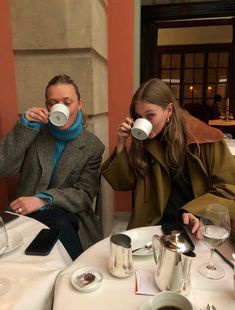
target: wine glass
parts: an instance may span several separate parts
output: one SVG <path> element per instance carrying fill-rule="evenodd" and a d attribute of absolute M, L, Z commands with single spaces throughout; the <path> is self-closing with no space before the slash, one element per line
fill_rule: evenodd
<path fill-rule="evenodd" d="M 214 250 L 218 247 L 229 237 L 231 228 L 230 223 L 229 211 L 225 206 L 217 204 L 209 204 L 205 209 L 200 219 L 200 231 L 203 237 L 204 242 L 210 249 L 210 260 L 208 263 L 204 263 L 197 268 L 200 274 L 210 279 L 219 279 L 223 278 L 225 273 L 223 268 L 214 264 L 213 259 Z"/>
<path fill-rule="evenodd" d="M 7 232 L 5 226 L 5 225 L 1 217 L 0 218 L 0 258 L 7 248 L 8 242 L 8 240 Z M 0 278 L 0 295 L 2 295 L 8 291 L 10 287 L 10 283 L 9 279 L 5 278 Z"/>

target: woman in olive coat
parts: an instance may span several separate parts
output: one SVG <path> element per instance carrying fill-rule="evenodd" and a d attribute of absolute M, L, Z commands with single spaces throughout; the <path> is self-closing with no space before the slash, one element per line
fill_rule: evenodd
<path fill-rule="evenodd" d="M 101 172 L 115 190 L 127 191 L 134 190 L 134 206 L 129 223 L 127 228 L 161 224 L 171 224 L 181 218 L 184 224 L 189 225 L 196 238 L 200 239 L 198 215 L 199 216 L 207 204 L 211 203 L 222 204 L 229 207 L 231 218 L 235 218 L 235 160 L 224 141 L 222 132 L 209 126 L 195 118 L 179 107 L 168 86 L 159 79 L 152 79 L 141 85 L 134 95 L 130 107 L 130 114 L 120 126 L 118 130 L 117 146 L 113 153 L 102 165 Z M 138 118 L 145 118 L 152 123 L 153 128 L 147 140 L 141 141 L 132 137 L 131 148 L 127 151 L 126 140 L 130 136 L 132 124 Z"/>

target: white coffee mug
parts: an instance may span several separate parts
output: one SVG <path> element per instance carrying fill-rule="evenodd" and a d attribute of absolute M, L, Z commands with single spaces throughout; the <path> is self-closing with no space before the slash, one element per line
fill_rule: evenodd
<path fill-rule="evenodd" d="M 132 129 L 131 128 L 131 133 L 133 137 L 139 140 L 143 140 L 147 139 L 152 130 L 153 126 L 152 126 L 151 122 L 144 118 L 138 118 L 134 123 Z"/>
<path fill-rule="evenodd" d="M 69 118 L 70 114 L 70 112 L 67 106 L 66 107 L 63 103 L 60 103 L 53 105 L 51 109 L 49 119 L 52 124 L 56 126 L 64 126 L 67 122 Z"/>
<path fill-rule="evenodd" d="M 178 293 L 170 291 L 165 291 L 157 294 L 151 301 L 152 309 L 156 310 L 160 309 L 164 309 L 165 306 L 167 310 L 170 306 L 171 307 L 176 309 L 185 310 L 193 310 L 193 307 L 190 301 L 184 296 Z"/>

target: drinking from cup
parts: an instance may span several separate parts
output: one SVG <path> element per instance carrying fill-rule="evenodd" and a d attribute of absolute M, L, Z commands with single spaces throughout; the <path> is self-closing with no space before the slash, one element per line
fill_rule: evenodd
<path fill-rule="evenodd" d="M 152 130 L 153 126 L 152 126 L 151 122 L 144 118 L 138 118 L 134 123 L 132 129 L 131 128 L 131 133 L 133 137 L 139 140 L 143 140 L 147 139 Z"/>
<path fill-rule="evenodd" d="M 166 291 L 158 293 L 153 299 L 152 302 L 152 309 L 157 310 L 193 310 L 193 307 L 191 303 L 187 298 L 182 295 L 175 292 L 167 291 Z"/>
<path fill-rule="evenodd" d="M 66 107 L 63 103 L 60 103 L 53 105 L 51 109 L 49 119 L 52 124 L 56 126 L 64 126 L 67 122 L 69 118 L 70 114 L 70 112 L 67 106 Z"/>

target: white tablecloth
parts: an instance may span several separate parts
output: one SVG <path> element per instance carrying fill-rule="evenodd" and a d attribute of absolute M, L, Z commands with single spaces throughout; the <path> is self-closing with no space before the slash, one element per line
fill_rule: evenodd
<path fill-rule="evenodd" d="M 23 243 L 17 248 L 9 253 L 3 254 L 0 260 L 0 277 L 5 277 L 11 280 L 11 286 L 9 291 L 0 297 L 0 310 L 50 310 L 52 306 L 55 281 L 60 272 L 70 265 L 72 261 L 60 241 L 57 242 L 48 256 L 29 256 L 24 254 L 24 251 L 40 230 L 46 227 L 45 225 L 35 220 L 25 216 L 20 216 L 18 219 L 6 224 L 7 230 L 11 230 L 19 232 L 23 237 Z"/>
<path fill-rule="evenodd" d="M 107 268 L 107 263 L 110 251 L 109 242 L 109 238 L 106 238 L 85 251 L 73 264 L 61 273 L 56 282 L 54 302 L 54 310 L 75 310 L 79 309 L 86 310 L 96 309 L 109 310 L 137 310 L 139 306 L 148 300 L 152 296 L 138 295 L 135 294 L 135 274 L 128 278 L 122 279 L 115 278 L 108 273 Z M 215 253 L 215 261 L 222 265 L 226 272 L 225 278 L 218 280 L 210 280 L 203 277 L 197 272 L 196 267 L 203 262 L 208 261 L 209 257 L 209 250 L 205 246 L 202 241 L 196 243 L 196 251 L 197 257 L 193 259 L 192 268 L 192 289 L 190 295 L 187 296 L 192 302 L 196 310 L 202 309 L 204 310 L 208 302 L 212 302 L 217 308 L 217 310 L 235 310 L 235 298 L 233 294 L 233 269 L 227 264 Z M 102 271 L 104 278 L 101 287 L 95 291 L 88 293 L 79 292 L 70 284 L 70 277 L 75 270 L 82 267 L 96 267 Z M 154 273 L 155 265 L 153 255 L 148 256 L 134 256 L 134 267 L 138 270 L 150 270 Z M 138 228 L 140 234 L 147 231 L 153 234 L 161 232 L 159 227 Z"/>

